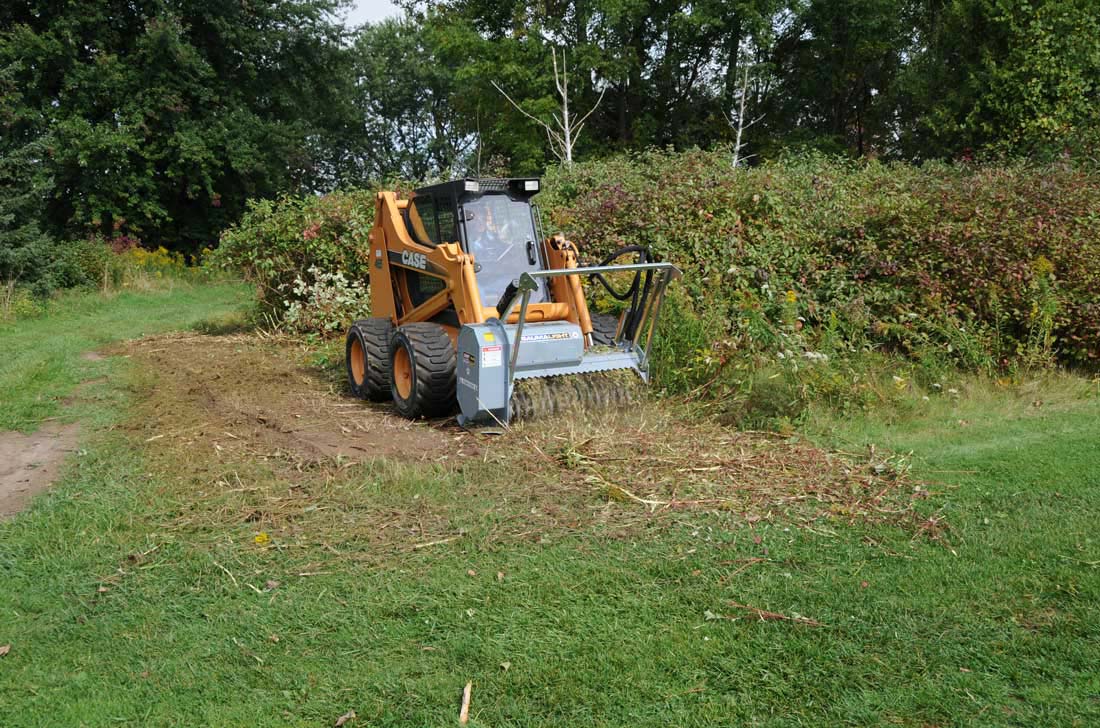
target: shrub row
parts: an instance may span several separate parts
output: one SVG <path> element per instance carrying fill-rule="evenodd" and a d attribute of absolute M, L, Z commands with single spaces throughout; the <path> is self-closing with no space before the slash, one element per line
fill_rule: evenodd
<path fill-rule="evenodd" d="M 107 239 L 96 237 L 73 241 L 55 241 L 45 237 L 33 248 L 22 248 L 21 254 L 33 253 L 31 265 L 21 265 L 8 271 L 0 290 L 0 318 L 34 316 L 47 310 L 47 298 L 59 289 L 91 288 L 106 292 L 127 288 L 136 289 L 158 288 L 168 282 L 201 280 L 208 277 L 208 272 L 199 266 L 189 265 L 182 254 L 169 251 L 163 247 L 151 249 L 141 247 L 138 240 L 124 235 Z"/>
<path fill-rule="evenodd" d="M 792 157 L 751 169 L 733 169 L 725 152 L 649 152 L 551 169 L 539 199 L 548 232 L 564 231 L 593 263 L 620 246 L 641 243 L 685 270 L 684 280 L 674 288 L 656 355 L 658 384 L 668 390 L 706 392 L 726 402 L 738 423 L 764 426 L 798 418 L 810 401 L 845 407 L 902 395 L 918 379 L 930 394 L 950 391 L 944 378 L 957 369 L 999 374 L 1061 363 L 1092 368 L 1100 362 L 1100 175 L 1067 165 L 879 164 L 813 156 Z M 257 285 L 264 308 L 294 328 L 330 335 L 366 307 L 368 237 L 374 214 L 373 193 L 354 192 L 254 203 L 240 224 L 224 234 L 212 263 L 241 270 Z M 597 306 L 614 303 L 592 291 Z"/>
<path fill-rule="evenodd" d="M 625 243 L 647 243 L 657 254 L 686 268 L 685 287 L 697 312 L 720 325 L 732 340 L 783 349 L 782 333 L 795 333 L 809 347 L 881 349 L 917 357 L 942 355 L 967 368 L 991 369 L 1047 363 L 1054 358 L 1066 363 L 1096 364 L 1100 352 L 1100 175 L 1063 164 L 1042 166 L 1014 163 L 991 166 L 928 164 L 921 167 L 805 156 L 747 169 L 731 169 L 729 155 L 720 151 L 676 153 L 655 151 L 551 171 L 541 203 L 553 229 L 563 229 L 595 257 Z"/>

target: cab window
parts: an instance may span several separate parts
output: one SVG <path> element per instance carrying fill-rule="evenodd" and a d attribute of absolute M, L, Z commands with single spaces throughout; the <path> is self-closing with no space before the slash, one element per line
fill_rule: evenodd
<path fill-rule="evenodd" d="M 436 204 L 438 228 L 438 238 L 434 241 L 438 244 L 458 242 L 459 237 L 456 230 L 457 226 L 457 222 L 455 212 L 452 206 L 444 204 Z"/>
<path fill-rule="evenodd" d="M 413 199 L 407 208 L 408 227 L 416 241 L 424 245 L 435 246 L 438 240 L 436 213 L 436 208 L 433 198 L 429 196 L 422 196 Z"/>
<path fill-rule="evenodd" d="M 510 283 L 517 281 L 522 273 L 542 270 L 537 241 L 530 205 L 526 201 L 512 200 L 504 195 L 485 195 L 478 199 L 467 203 L 463 207 L 466 223 L 467 248 L 478 265 L 476 274 L 483 305 L 492 306 L 497 304 Z M 530 298 L 530 302 L 535 303 L 549 300 L 544 280 Z"/>

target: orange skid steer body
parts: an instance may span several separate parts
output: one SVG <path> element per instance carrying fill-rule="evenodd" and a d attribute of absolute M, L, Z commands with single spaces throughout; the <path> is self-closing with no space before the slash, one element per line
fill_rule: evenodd
<path fill-rule="evenodd" d="M 504 424 L 516 416 L 538 415 L 519 385 L 537 378 L 550 387 L 563 386 L 572 393 L 593 391 L 596 404 L 619 401 L 599 388 L 614 385 L 602 372 L 633 371 L 641 381 L 648 381 L 648 351 L 668 283 L 680 274 L 670 263 L 649 262 L 647 250 L 633 245 L 619 251 L 599 266 L 579 267 L 577 247 L 560 235 L 543 238 L 532 198 L 539 191 L 540 179 L 521 179 L 461 179 L 417 189 L 407 201 L 388 190 L 378 193 L 369 250 L 372 317 L 355 322 L 347 333 L 346 360 L 350 389 L 356 396 L 376 401 L 392 400 L 399 413 L 410 418 L 450 415 L 458 407 L 460 424 Z M 585 297 L 582 277 L 600 282 L 625 306 L 618 316 L 592 315 Z M 607 279 L 614 273 L 632 273 L 632 284 L 622 293 Z M 615 266 L 610 262 L 625 255 L 634 255 L 637 262 Z M 585 378 L 586 386 L 578 387 L 576 378 Z"/>

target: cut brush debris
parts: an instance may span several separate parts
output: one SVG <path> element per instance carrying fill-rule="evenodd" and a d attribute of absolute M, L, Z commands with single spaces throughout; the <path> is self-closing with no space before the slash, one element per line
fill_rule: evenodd
<path fill-rule="evenodd" d="M 597 527 L 611 536 L 689 510 L 719 511 L 745 525 L 774 519 L 827 531 L 827 521 L 890 520 L 913 525 L 911 503 L 920 495 L 902 473 L 887 471 L 880 453 L 866 457 L 828 452 L 802 441 L 761 433 L 737 432 L 702 419 L 671 403 L 655 401 L 621 412 L 574 412 L 568 417 L 524 421 L 492 438 L 461 428 L 448 419 L 411 422 L 378 405 L 365 406 L 349 399 L 324 371 L 305 363 L 311 354 L 294 340 L 257 336 L 170 335 L 133 342 L 124 348 L 150 372 L 173 370 L 175 375 L 136 382 L 141 399 L 137 416 L 127 427 L 149 453 L 151 467 L 161 470 L 180 504 L 163 526 L 221 539 L 226 527 L 242 528 L 258 548 L 277 548 L 289 538 L 319 543 L 336 559 L 347 556 L 346 543 L 357 558 L 381 558 L 394 551 L 426 553 L 470 538 L 482 543 L 544 538 L 547 534 Z"/>

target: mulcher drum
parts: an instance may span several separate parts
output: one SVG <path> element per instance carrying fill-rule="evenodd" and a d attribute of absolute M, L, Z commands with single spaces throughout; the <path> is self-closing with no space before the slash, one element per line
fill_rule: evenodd
<path fill-rule="evenodd" d="M 536 377 L 517 380 L 511 399 L 511 418 L 526 420 L 582 411 L 597 412 L 628 407 L 640 398 L 644 388 L 641 378 L 633 370 L 625 370 L 545 377 Z"/>

